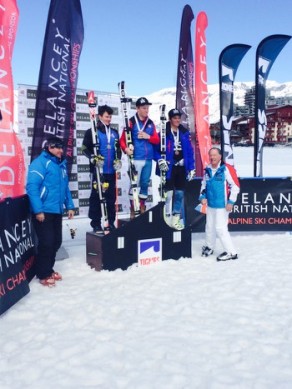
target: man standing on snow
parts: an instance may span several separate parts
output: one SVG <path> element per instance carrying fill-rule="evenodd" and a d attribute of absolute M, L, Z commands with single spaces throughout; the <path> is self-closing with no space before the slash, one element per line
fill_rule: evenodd
<path fill-rule="evenodd" d="M 54 270 L 56 254 L 62 243 L 62 217 L 64 210 L 64 205 L 68 212 L 68 218 L 72 219 L 74 215 L 74 205 L 69 188 L 69 182 L 66 167 L 67 163 L 63 156 L 63 144 L 61 139 L 56 137 L 51 137 L 47 141 L 44 149 L 40 155 L 30 164 L 28 174 L 26 188 L 29 198 L 33 215 L 32 220 L 38 240 L 37 244 L 36 267 L 36 275 L 39 279 L 41 284 L 45 286 L 55 286 L 55 281 L 63 280 L 61 274 Z"/>
<path fill-rule="evenodd" d="M 217 257 L 217 261 L 234 260 L 238 258 L 237 253 L 233 245 L 228 228 L 228 222 L 229 214 L 232 210 L 233 206 L 237 199 L 238 194 L 240 190 L 238 178 L 235 169 L 230 165 L 222 161 L 222 154 L 220 148 L 212 147 L 209 151 L 210 164 L 205 169 L 201 187 L 199 200 L 203 204 L 207 205 L 206 224 L 206 242 L 202 249 L 202 256 L 206 257 L 212 254 L 215 247 L 217 235 L 225 251 Z"/>

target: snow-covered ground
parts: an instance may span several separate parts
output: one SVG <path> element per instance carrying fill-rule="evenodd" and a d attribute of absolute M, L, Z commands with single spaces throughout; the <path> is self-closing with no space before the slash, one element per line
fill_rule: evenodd
<path fill-rule="evenodd" d="M 34 280 L 30 284 L 31 292 L 0 318 L 0 389 L 35 388 L 167 389 L 290 389 L 292 385 L 292 260 L 292 235 L 288 233 L 232 233 L 234 242 L 238 249 L 239 257 L 238 261 L 216 262 L 216 257 L 202 258 L 200 252 L 204 239 L 204 234 L 192 234 L 192 258 L 182 258 L 178 261 L 170 260 L 151 267 L 131 267 L 127 271 L 97 272 L 86 265 L 85 236 L 89 226 L 88 218 L 64 222 L 64 246 L 69 254 L 69 258 L 56 263 L 56 270 L 61 272 L 64 278 L 55 288 L 47 289 Z M 292 175 L 292 150 L 281 149 L 264 149 L 268 166 L 277 165 L 276 175 Z M 241 176 L 250 176 L 252 148 L 237 148 L 235 152 L 237 169 Z M 71 239 L 67 224 L 73 228 L 77 228 L 75 240 Z M 276 173 L 269 168 L 265 175 L 272 176 Z M 222 252 L 218 244 L 215 255 Z"/>

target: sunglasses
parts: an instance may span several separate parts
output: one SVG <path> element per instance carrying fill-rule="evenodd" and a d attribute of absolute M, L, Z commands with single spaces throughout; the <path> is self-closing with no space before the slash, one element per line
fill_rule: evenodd
<path fill-rule="evenodd" d="M 64 148 L 63 144 L 55 143 L 57 144 L 50 144 L 50 148 L 64 149 L 62 148 Z"/>

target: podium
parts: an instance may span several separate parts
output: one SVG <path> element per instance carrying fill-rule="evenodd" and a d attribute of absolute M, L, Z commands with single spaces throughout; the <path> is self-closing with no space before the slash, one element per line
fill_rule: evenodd
<path fill-rule="evenodd" d="M 112 271 L 118 269 L 126 270 L 130 266 L 141 261 L 156 261 L 160 254 L 162 260 L 174 259 L 176 260 L 182 257 L 191 258 L 192 234 L 190 225 L 182 230 L 176 230 L 170 227 L 165 223 L 163 215 L 164 207 L 164 203 L 162 201 L 154 207 L 113 231 L 105 235 L 100 236 L 92 232 L 86 232 L 86 260 L 88 265 L 98 271 L 104 270 L 108 270 Z M 147 258 L 141 259 L 140 256 L 141 252 L 148 252 L 152 253 Z"/>

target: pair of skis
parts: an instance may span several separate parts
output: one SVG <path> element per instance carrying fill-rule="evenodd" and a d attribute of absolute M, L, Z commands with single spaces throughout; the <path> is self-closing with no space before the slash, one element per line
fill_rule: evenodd
<path fill-rule="evenodd" d="M 134 159 L 133 154 L 128 155 L 129 169 L 128 174 L 129 172 L 130 184 L 130 193 L 132 194 L 133 208 L 135 216 L 138 216 L 140 213 L 140 204 L 138 188 L 138 174 L 134 163 Z M 126 144 L 127 148 L 133 147 L 132 132 L 129 124 L 128 109 L 128 103 L 132 102 L 132 98 L 126 97 L 125 87 L 125 83 L 126 82 L 122 81 L 118 84 L 119 88 L 120 98 L 122 109 L 124 119 L 125 129 Z"/>
<path fill-rule="evenodd" d="M 98 194 L 100 202 L 101 210 L 102 224 L 102 228 L 103 232 L 108 231 L 108 216 L 106 204 L 106 200 L 103 192 L 107 189 L 106 184 L 103 179 L 103 172 L 101 167 L 97 164 L 95 165 L 96 177 L 96 182 L 93 182 L 93 186 L 96 190 Z M 93 147 L 94 156 L 98 157 L 99 151 L 99 139 L 97 129 L 97 102 L 93 91 L 89 91 L 87 94 L 87 99 L 89 110 L 91 126 L 91 131 Z"/>
<path fill-rule="evenodd" d="M 160 137 L 160 151 L 161 157 L 165 162 L 166 160 L 166 113 L 165 115 L 166 105 L 164 104 L 160 106 L 160 120 L 161 124 Z M 161 201 L 165 202 L 166 198 L 165 188 L 166 180 L 166 171 L 161 169 L 160 174 L 160 197 Z"/>

